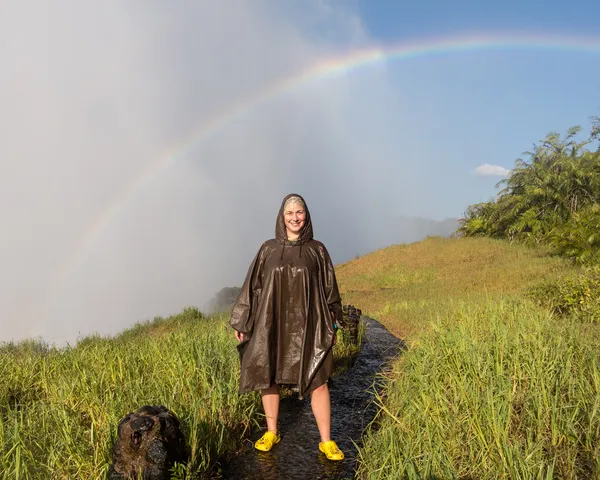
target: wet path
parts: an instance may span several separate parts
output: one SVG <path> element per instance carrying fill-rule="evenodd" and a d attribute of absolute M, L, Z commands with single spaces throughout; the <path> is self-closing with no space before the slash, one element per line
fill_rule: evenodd
<path fill-rule="evenodd" d="M 354 477 L 357 449 L 355 443 L 360 445 L 361 435 L 376 413 L 373 397 L 376 374 L 382 370 L 387 362 L 399 354 L 402 344 L 379 323 L 366 317 L 361 317 L 367 326 L 362 347 L 354 366 L 330 382 L 332 409 L 332 437 L 346 454 L 342 462 L 330 462 L 318 450 L 319 435 L 308 399 L 298 400 L 297 395 L 281 400 L 279 422 L 281 442 L 269 452 L 263 453 L 253 449 L 253 443 L 265 432 L 257 431 L 245 442 L 242 452 L 222 468 L 222 479 L 256 480 L 319 479 L 350 479 Z"/>

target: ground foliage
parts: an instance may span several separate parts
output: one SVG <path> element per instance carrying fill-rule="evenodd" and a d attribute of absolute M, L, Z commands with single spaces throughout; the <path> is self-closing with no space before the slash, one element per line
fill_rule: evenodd
<path fill-rule="evenodd" d="M 116 435 L 116 428 L 120 418 L 143 405 L 164 405 L 179 417 L 191 449 L 191 459 L 187 471 L 199 474 L 208 471 L 220 454 L 235 448 L 241 435 L 255 416 L 258 404 L 256 396 L 240 396 L 237 392 L 238 363 L 231 331 L 220 317 L 206 318 L 197 309 L 187 308 L 181 314 L 139 325 L 114 338 L 91 336 L 68 348 L 53 348 L 34 341 L 3 345 L 0 349 L 0 369 L 3 373 L 3 381 L 0 385 L 0 469 L 7 478 L 104 478 L 110 463 L 110 449 Z"/>
<path fill-rule="evenodd" d="M 383 322 L 392 333 L 409 341 L 415 338 L 414 333 L 421 332 L 433 317 L 453 309 L 456 301 L 468 299 L 475 301 L 500 298 L 505 295 L 521 292 L 538 283 L 544 278 L 555 278 L 573 271 L 569 261 L 558 257 L 549 257 L 546 250 L 539 248 L 533 249 L 524 245 L 512 245 L 505 241 L 488 238 L 453 238 L 429 237 L 425 241 L 409 244 L 393 245 L 336 267 L 340 285 L 340 291 L 345 303 L 354 304 L 365 313 Z"/>
<path fill-rule="evenodd" d="M 472 205 L 467 210 L 461 222 L 460 233 L 466 236 L 486 236 L 533 244 L 545 243 L 555 252 L 568 257 L 581 264 L 597 263 L 600 258 L 600 146 L 600 117 L 591 117 L 592 127 L 589 136 L 582 140 L 578 140 L 582 127 L 571 127 L 564 137 L 552 131 L 543 141 L 533 145 L 533 149 L 525 153 L 526 157 L 517 159 L 508 177 L 498 184 L 503 188 L 494 200 Z"/>
<path fill-rule="evenodd" d="M 551 312 L 561 317 L 569 317 L 586 322 L 600 322 L 600 266 L 593 265 L 569 274 L 562 278 L 546 280 L 531 288 L 527 295 L 539 305 L 549 308 Z"/>
<path fill-rule="evenodd" d="M 479 479 L 516 478 L 598 478 L 600 474 L 600 357 L 597 331 L 592 337 L 577 324 L 561 321 L 521 300 L 510 299 L 497 302 L 457 304 L 455 310 L 433 321 L 428 335 L 422 337 L 419 345 L 399 362 L 388 380 L 387 397 L 379 400 L 382 408 L 380 429 L 367 437 L 361 456 L 361 473 L 364 478 L 475 478 Z"/>
<path fill-rule="evenodd" d="M 546 285 L 578 276 L 579 271 L 566 259 L 547 255 L 547 250 L 488 238 L 428 239 L 420 243 L 388 247 L 337 267 L 343 299 L 361 308 L 365 314 L 379 319 L 393 332 L 406 339 L 409 349 L 394 366 L 379 401 L 381 409 L 374 428 L 368 431 L 359 454 L 359 477 L 368 479 L 535 478 L 600 478 L 600 348 L 600 335 L 596 324 L 569 316 L 562 317 L 532 300 L 530 292 L 540 291 L 539 297 L 551 296 L 541 290 Z"/>
<path fill-rule="evenodd" d="M 228 315 L 205 316 L 197 308 L 188 307 L 179 314 L 138 324 L 114 337 L 88 336 L 69 348 L 56 348 L 37 340 L 0 344 L 0 479 L 104 479 L 111 462 L 111 446 L 115 440 L 119 419 L 143 405 L 164 405 L 178 417 L 190 449 L 190 463 L 174 466 L 174 478 L 203 478 L 212 475 L 218 460 L 238 449 L 245 434 L 263 423 L 259 394 L 238 395 L 239 361 L 232 329 L 227 325 Z M 358 346 L 349 342 L 341 333 L 333 355 L 343 365 L 345 357 L 356 354 Z"/>

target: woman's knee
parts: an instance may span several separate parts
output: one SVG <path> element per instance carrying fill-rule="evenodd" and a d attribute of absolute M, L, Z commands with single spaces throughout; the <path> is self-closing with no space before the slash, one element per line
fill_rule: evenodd
<path fill-rule="evenodd" d="M 278 394 L 279 392 L 279 386 L 276 384 L 275 384 L 270 387 L 266 389 L 261 390 L 261 395 L 265 395 Z"/>
<path fill-rule="evenodd" d="M 327 391 L 328 391 L 328 387 L 327 383 L 325 383 L 317 387 L 311 392 L 311 396 L 315 394 L 315 393 L 318 395 Z"/>

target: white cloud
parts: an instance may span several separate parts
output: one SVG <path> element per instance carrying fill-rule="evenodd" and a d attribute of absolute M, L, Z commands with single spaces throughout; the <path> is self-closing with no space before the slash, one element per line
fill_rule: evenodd
<path fill-rule="evenodd" d="M 485 163 L 475 168 L 474 173 L 479 176 L 495 176 L 504 177 L 508 176 L 510 170 L 498 165 L 493 165 Z"/>

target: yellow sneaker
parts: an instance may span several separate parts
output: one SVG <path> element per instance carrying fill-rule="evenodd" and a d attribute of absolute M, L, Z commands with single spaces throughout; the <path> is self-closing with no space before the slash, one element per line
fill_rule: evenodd
<path fill-rule="evenodd" d="M 342 451 L 341 451 L 333 440 L 330 441 L 319 443 L 319 450 L 324 453 L 329 460 L 339 461 L 344 459 L 344 455 Z"/>
<path fill-rule="evenodd" d="M 267 452 L 271 450 L 274 445 L 280 442 L 280 436 L 268 430 L 255 444 L 255 448 L 260 451 Z"/>

